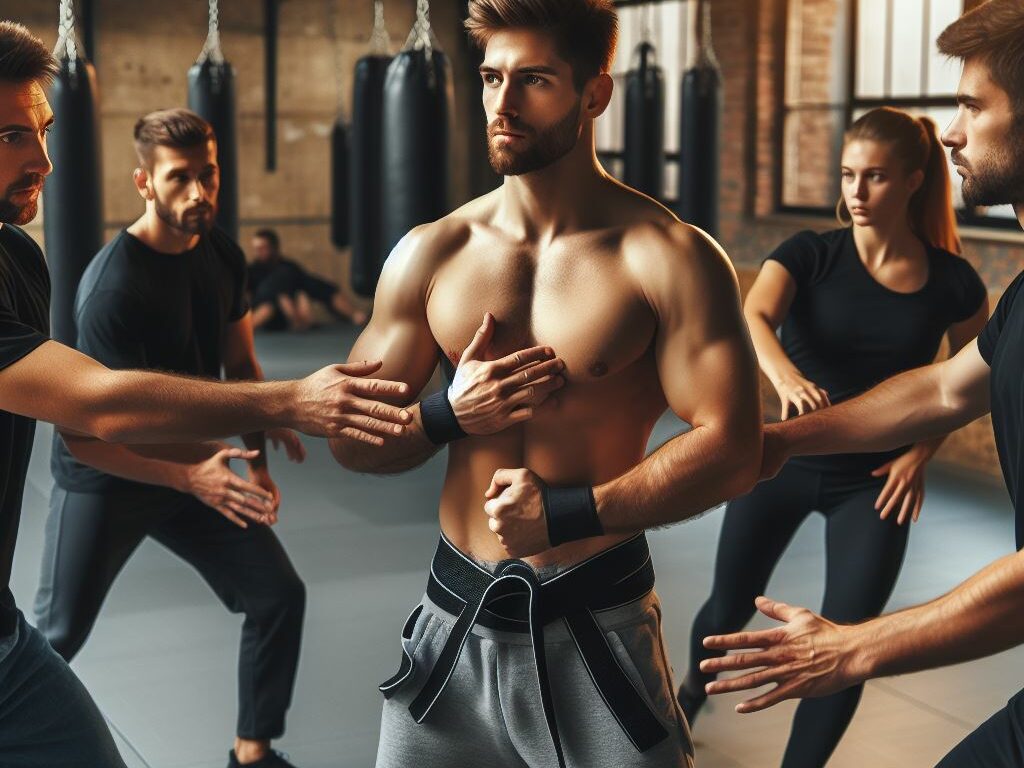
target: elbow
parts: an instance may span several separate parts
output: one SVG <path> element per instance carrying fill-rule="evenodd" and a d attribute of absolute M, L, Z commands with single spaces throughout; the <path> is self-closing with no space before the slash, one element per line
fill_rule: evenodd
<path fill-rule="evenodd" d="M 763 439 L 763 434 L 759 424 L 756 432 L 737 440 L 733 440 L 729 447 L 725 483 L 724 481 L 726 499 L 732 499 L 749 493 L 760 480 L 761 474 Z"/>

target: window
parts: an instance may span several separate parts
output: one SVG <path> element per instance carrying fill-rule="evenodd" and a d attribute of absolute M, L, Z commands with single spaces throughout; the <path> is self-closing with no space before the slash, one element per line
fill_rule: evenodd
<path fill-rule="evenodd" d="M 957 111 L 954 104 L 960 66 L 938 53 L 934 41 L 940 32 L 963 13 L 963 0 L 788 0 L 782 163 L 781 209 L 818 212 L 831 211 L 839 197 L 838 167 L 844 127 L 871 108 L 887 104 L 915 114 L 931 116 L 941 131 Z M 962 210 L 959 176 L 953 172 L 954 197 L 964 223 L 1010 227 L 1016 222 L 1010 206 L 987 209 Z"/>
<path fill-rule="evenodd" d="M 663 201 L 671 204 L 676 196 L 678 174 L 679 104 L 682 78 L 686 61 L 686 0 L 619 0 L 618 5 L 620 32 L 616 56 L 612 69 L 615 85 L 611 104 L 595 125 L 598 154 L 607 170 L 618 178 L 622 177 L 623 163 L 626 78 L 631 66 L 635 49 L 646 38 L 656 49 L 657 62 L 663 70 L 665 90 L 664 146 L 666 161 Z"/>

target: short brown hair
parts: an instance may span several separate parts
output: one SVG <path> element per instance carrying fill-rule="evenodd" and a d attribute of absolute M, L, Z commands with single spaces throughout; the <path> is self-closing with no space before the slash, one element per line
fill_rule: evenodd
<path fill-rule="evenodd" d="M 0 80 L 18 83 L 36 81 L 45 86 L 49 85 L 60 71 L 58 63 L 40 39 L 36 37 L 23 25 L 10 21 L 0 21 Z"/>
<path fill-rule="evenodd" d="M 551 35 L 554 39 L 559 55 L 572 66 L 575 89 L 580 92 L 589 79 L 610 70 L 614 58 L 618 35 L 618 17 L 612 0 L 470 0 L 465 26 L 473 42 L 483 50 L 494 33 L 502 29 L 517 28 L 536 29 Z"/>
<path fill-rule="evenodd" d="M 212 126 L 196 113 L 184 108 L 175 108 L 151 112 L 138 120 L 134 129 L 134 144 L 140 162 L 146 167 L 151 167 L 154 146 L 162 146 L 176 148 L 189 148 L 205 145 L 208 141 L 217 140 Z"/>
<path fill-rule="evenodd" d="M 945 55 L 962 59 L 977 58 L 985 63 L 989 69 L 994 82 L 1007 92 L 1016 121 L 1020 124 L 1024 119 L 1024 3 L 1019 0 L 989 0 L 961 17 L 946 28 L 937 39 L 938 50 Z"/>

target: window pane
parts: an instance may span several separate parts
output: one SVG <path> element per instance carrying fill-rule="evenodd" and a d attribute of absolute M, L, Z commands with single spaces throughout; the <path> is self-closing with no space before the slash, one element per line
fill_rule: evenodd
<path fill-rule="evenodd" d="M 835 104 L 845 101 L 848 88 L 847 22 L 849 0 L 790 0 L 787 27 L 785 102 L 790 105 Z"/>
<path fill-rule="evenodd" d="M 922 71 L 923 16 L 926 0 L 894 0 L 891 57 L 892 64 L 890 93 L 894 95 L 907 96 L 917 96 L 922 92 Z"/>
<path fill-rule="evenodd" d="M 856 62 L 857 66 L 855 91 L 858 97 L 879 97 L 885 95 L 885 52 L 887 18 L 886 13 L 886 0 L 860 0 L 858 6 Z"/>
<path fill-rule="evenodd" d="M 960 73 L 960 65 L 958 61 L 949 59 L 938 52 L 935 41 L 939 34 L 951 23 L 962 14 L 964 0 L 930 0 L 929 27 L 930 53 L 928 64 L 927 93 L 931 95 L 955 94 Z"/>
<path fill-rule="evenodd" d="M 843 110 L 838 109 L 815 109 L 811 110 L 792 110 L 786 117 L 784 129 L 783 176 L 782 201 L 784 205 L 831 208 L 835 204 L 838 194 L 838 156 L 842 133 Z"/>

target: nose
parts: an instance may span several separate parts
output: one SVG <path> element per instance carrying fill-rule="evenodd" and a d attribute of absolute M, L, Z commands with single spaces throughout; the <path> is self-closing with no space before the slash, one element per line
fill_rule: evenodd
<path fill-rule="evenodd" d="M 868 189 L 866 180 L 864 176 L 858 176 L 855 180 L 852 195 L 855 200 L 866 200 L 868 196 Z"/>
<path fill-rule="evenodd" d="M 495 103 L 495 111 L 498 116 L 509 118 L 515 118 L 518 114 L 518 110 L 515 104 L 512 84 L 506 79 L 502 84 L 497 93 L 497 99 Z"/>
<path fill-rule="evenodd" d="M 193 179 L 189 186 L 189 196 L 191 200 L 200 201 L 204 199 L 204 193 L 203 186 L 198 179 Z"/>
<path fill-rule="evenodd" d="M 32 153 L 25 168 L 25 172 L 46 176 L 52 174 L 53 166 L 48 155 L 45 132 L 38 141 L 34 143 Z"/>
<path fill-rule="evenodd" d="M 941 136 L 941 140 L 944 145 L 953 149 L 959 149 L 966 145 L 966 136 L 964 130 L 963 120 L 965 109 L 961 104 L 953 118 L 943 131 Z"/>

